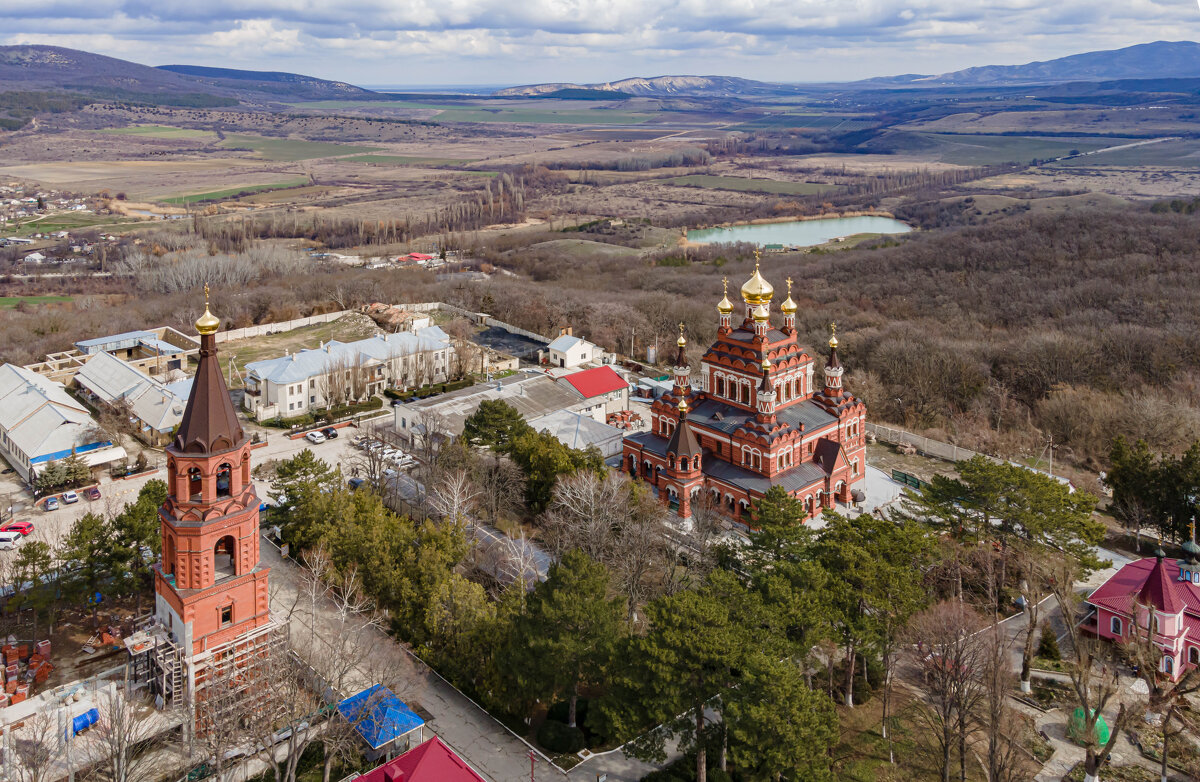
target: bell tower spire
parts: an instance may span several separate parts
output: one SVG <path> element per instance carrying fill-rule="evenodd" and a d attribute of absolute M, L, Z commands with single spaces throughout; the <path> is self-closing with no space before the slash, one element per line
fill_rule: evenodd
<path fill-rule="evenodd" d="M 687 341 L 685 335 L 685 324 L 681 321 L 678 325 L 679 333 L 677 341 L 677 351 L 673 370 L 674 374 L 674 390 L 677 397 L 683 399 L 690 390 L 690 379 L 691 371 L 686 354 Z"/>
<path fill-rule="evenodd" d="M 728 277 L 724 277 L 722 281 L 723 283 L 724 293 L 723 297 L 717 306 L 719 317 L 719 333 L 723 335 L 728 334 L 731 329 L 731 317 L 734 307 L 728 296 Z"/>

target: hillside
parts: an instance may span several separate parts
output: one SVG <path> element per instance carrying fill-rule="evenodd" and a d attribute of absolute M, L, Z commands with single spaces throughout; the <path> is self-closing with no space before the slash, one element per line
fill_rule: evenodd
<path fill-rule="evenodd" d="M 498 91 L 497 96 L 538 96 L 570 90 L 586 90 L 615 92 L 640 97 L 727 97 L 788 95 L 800 93 L 801 89 L 793 85 L 778 84 L 724 76 L 681 76 L 635 77 L 609 82 L 585 85 L 564 83 L 551 83 L 513 87 Z"/>
<path fill-rule="evenodd" d="M 7 91 L 63 90 L 108 98 L 167 103 L 172 99 L 183 100 L 183 105 L 222 105 L 240 101 L 257 102 L 282 99 L 318 99 L 367 97 L 375 93 L 345 83 L 329 81 L 291 73 L 259 72 L 177 65 L 156 68 L 102 55 L 62 47 L 35 45 L 0 46 L 0 84 Z"/>
<path fill-rule="evenodd" d="M 295 73 L 267 71 L 255 71 L 188 65 L 162 65 L 157 69 L 195 78 L 209 84 L 238 89 L 251 89 L 257 91 L 318 99 L 343 98 L 369 98 L 377 93 L 343 82 L 326 80 Z"/>
<path fill-rule="evenodd" d="M 1200 43 L 1185 41 L 1174 42 L 1159 41 L 1114 50 L 1089 52 L 1050 60 L 1011 66 L 987 65 L 936 75 L 907 75 L 866 80 L 863 84 L 906 84 L 916 86 L 963 86 L 1005 84 L 1040 84 L 1075 81 L 1101 81 L 1135 79 L 1185 78 L 1200 77 Z"/>

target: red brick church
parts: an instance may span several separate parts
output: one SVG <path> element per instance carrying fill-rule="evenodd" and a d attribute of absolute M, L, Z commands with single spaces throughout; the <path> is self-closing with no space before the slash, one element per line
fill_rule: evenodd
<path fill-rule="evenodd" d="M 720 323 L 717 338 L 701 358 L 699 387 L 693 387 L 682 324 L 673 371 L 673 389 L 652 404 L 652 431 L 628 435 L 623 442 L 623 468 L 635 477 L 650 482 L 682 519 L 690 519 L 692 505 L 704 491 L 734 520 L 749 524 L 754 504 L 772 485 L 780 485 L 804 504 L 810 519 L 833 505 L 865 499 L 865 405 L 843 388 L 836 331 L 830 339 L 822 389 L 813 387 L 814 359 L 798 342 L 795 324 L 797 305 L 791 297 L 789 279 L 787 299 L 780 306 L 782 328 L 771 326 L 772 286 L 763 278 L 756 263 L 755 274 L 740 288 L 744 303 L 743 320 L 734 324 L 734 305 L 726 294 L 717 306 Z"/>

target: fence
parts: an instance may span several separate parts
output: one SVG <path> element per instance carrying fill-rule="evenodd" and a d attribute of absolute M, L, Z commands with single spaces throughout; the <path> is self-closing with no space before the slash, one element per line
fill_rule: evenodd
<path fill-rule="evenodd" d="M 947 461 L 954 462 L 970 459 L 980 454 L 974 451 L 954 445 L 911 433 L 903 430 L 867 422 L 866 426 L 867 432 L 873 434 L 881 441 L 896 445 L 910 445 L 916 448 L 922 454 Z"/>
<path fill-rule="evenodd" d="M 300 318 L 282 322 L 263 324 L 224 331 L 216 333 L 216 339 L 218 343 L 283 332 L 315 324 L 328 323 L 350 314 L 357 312 L 356 310 L 343 310 Z"/>

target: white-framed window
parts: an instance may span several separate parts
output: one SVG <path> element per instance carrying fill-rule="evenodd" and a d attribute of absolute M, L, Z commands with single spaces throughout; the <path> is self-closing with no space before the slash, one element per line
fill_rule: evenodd
<path fill-rule="evenodd" d="M 1115 616 L 1111 617 L 1110 628 L 1112 634 L 1118 636 L 1123 636 L 1123 624 L 1121 618 Z"/>

